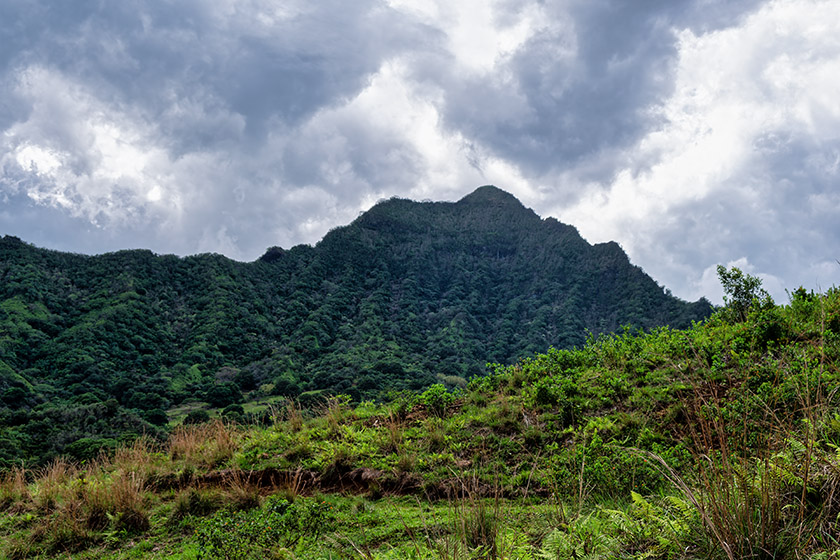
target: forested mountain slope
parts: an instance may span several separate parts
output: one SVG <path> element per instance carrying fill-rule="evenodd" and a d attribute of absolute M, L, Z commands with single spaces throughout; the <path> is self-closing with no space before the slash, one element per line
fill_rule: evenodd
<path fill-rule="evenodd" d="M 0 424 L 14 428 L 15 444 L 27 448 L 48 442 L 57 451 L 86 435 L 115 437 L 129 428 L 149 430 L 145 420 L 163 422 L 162 410 L 187 398 L 200 398 L 219 406 L 260 385 L 273 384 L 276 394 L 296 395 L 304 391 L 324 390 L 368 398 L 392 389 L 419 388 L 440 379 L 452 384 L 482 371 L 486 361 L 508 363 L 552 346 L 569 347 L 583 343 L 588 333 L 608 332 L 627 324 L 645 328 L 666 324 L 680 328 L 709 315 L 712 306 L 704 300 L 690 304 L 672 297 L 630 261 L 615 242 L 590 246 L 574 229 L 551 218 L 543 220 L 504 191 L 487 185 L 456 203 L 421 203 L 396 198 L 379 203 L 348 226 L 335 229 L 314 247 L 272 248 L 253 264 L 236 262 L 218 255 L 158 256 L 146 250 L 121 251 L 94 257 L 38 249 L 10 236 L 0 239 Z"/>

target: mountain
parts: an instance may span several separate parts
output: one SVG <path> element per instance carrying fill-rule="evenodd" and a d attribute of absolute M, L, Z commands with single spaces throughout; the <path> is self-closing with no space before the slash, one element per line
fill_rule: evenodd
<path fill-rule="evenodd" d="M 357 398 L 380 396 L 391 390 L 423 388 L 439 379 L 453 386 L 484 372 L 486 362 L 510 363 L 542 350 L 581 345 L 589 334 L 607 333 L 628 325 L 646 329 L 661 325 L 682 327 L 708 316 L 713 308 L 705 299 L 690 304 L 669 295 L 629 259 L 616 243 L 589 245 L 573 227 L 549 218 L 544 220 L 503 190 L 485 185 L 456 203 L 418 202 L 395 198 L 381 202 L 350 224 L 330 231 L 315 247 L 271 248 L 254 263 L 240 263 L 212 253 L 182 258 L 139 250 L 88 256 L 39 249 L 8 235 L 0 240 L 0 422 L 18 435 L 6 445 L 59 452 L 85 437 L 117 439 L 128 430 L 142 431 L 167 420 L 162 410 L 193 397 L 221 406 L 241 400 L 241 393 L 256 389 L 292 396 L 320 391 L 345 393 Z"/>

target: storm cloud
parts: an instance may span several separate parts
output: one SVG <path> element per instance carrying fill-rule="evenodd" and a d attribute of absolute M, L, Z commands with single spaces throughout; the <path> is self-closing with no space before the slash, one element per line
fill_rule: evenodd
<path fill-rule="evenodd" d="M 838 167 L 840 163 L 840 6 L 831 1 L 614 0 L 417 2 L 408 0 L 341 2 L 238 0 L 141 1 L 122 3 L 5 0 L 0 11 L 0 231 L 48 248 L 93 253 L 140 246 L 161 253 L 219 252 L 236 259 L 253 260 L 269 246 L 317 242 L 329 229 L 347 223 L 382 197 L 455 200 L 488 182 L 510 191 L 538 213 L 575 225 L 590 242 L 617 240 L 637 264 L 682 298 L 721 300 L 713 269 L 718 264 L 735 264 L 758 276 L 779 300 L 798 286 L 825 290 L 840 279 Z"/>

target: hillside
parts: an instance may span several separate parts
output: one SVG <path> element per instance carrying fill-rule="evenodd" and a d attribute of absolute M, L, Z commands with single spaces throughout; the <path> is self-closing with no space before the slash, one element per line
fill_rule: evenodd
<path fill-rule="evenodd" d="M 421 203 L 396 198 L 379 203 L 348 226 L 335 229 L 314 247 L 272 248 L 253 264 L 236 262 L 218 255 L 160 256 L 140 249 L 89 257 L 38 249 L 8 235 L 0 240 L 0 416 L 4 442 L 0 449 L 0 462 L 43 461 L 65 452 L 82 459 L 99 446 L 112 446 L 126 434 L 159 434 L 168 420 L 165 411 L 184 401 L 199 400 L 220 408 L 243 400 L 243 393 L 291 396 L 314 402 L 323 395 L 344 393 L 356 399 L 381 397 L 398 389 L 420 389 L 440 380 L 452 387 L 484 372 L 486 362 L 510 363 L 550 347 L 565 348 L 583 344 L 588 334 L 611 332 L 626 324 L 645 329 L 667 324 L 679 328 L 708 316 L 712 307 L 705 301 L 689 304 L 672 297 L 633 264 L 615 243 L 590 246 L 574 229 L 551 218 L 544 220 L 503 191 L 487 185 L 455 203 Z"/>
<path fill-rule="evenodd" d="M 261 426 L 215 422 L 178 428 L 165 443 L 142 439 L 82 466 L 60 461 L 41 471 L 11 470 L 0 478 L 0 553 L 12 558 L 255 558 L 449 559 L 794 559 L 821 560 L 836 556 L 840 507 L 840 423 L 837 413 L 840 372 L 840 293 L 835 288 L 822 296 L 797 289 L 788 306 L 777 306 L 760 292 L 733 290 L 730 306 L 690 328 L 603 336 L 573 350 L 551 350 L 471 381 L 466 388 L 449 391 L 439 385 L 380 404 L 333 398 L 314 410 L 302 410 L 291 399 Z M 750 279 L 733 270 L 727 277 L 744 287 Z"/>

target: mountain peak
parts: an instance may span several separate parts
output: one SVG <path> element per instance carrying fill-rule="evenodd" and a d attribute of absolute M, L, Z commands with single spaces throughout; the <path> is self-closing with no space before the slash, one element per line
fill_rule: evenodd
<path fill-rule="evenodd" d="M 468 195 L 459 200 L 457 204 L 487 204 L 497 206 L 513 205 L 519 207 L 523 207 L 522 203 L 515 197 L 511 194 L 493 185 L 486 185 L 478 188 Z"/>

